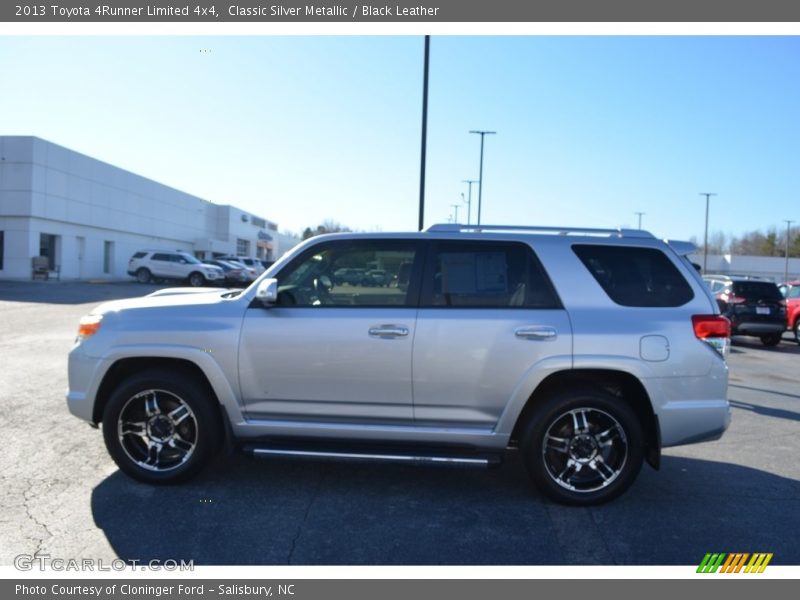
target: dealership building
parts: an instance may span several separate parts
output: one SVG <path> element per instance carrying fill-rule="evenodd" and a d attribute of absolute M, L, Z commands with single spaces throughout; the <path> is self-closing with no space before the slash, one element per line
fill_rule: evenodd
<path fill-rule="evenodd" d="M 127 277 L 127 261 L 136 251 L 144 249 L 183 250 L 201 259 L 234 254 L 273 261 L 297 241 L 293 238 L 279 235 L 276 223 L 233 206 L 212 203 L 36 137 L 24 136 L 0 136 L 0 279 L 31 279 L 33 262 L 43 263 L 45 257 L 51 273 L 63 279 L 117 279 Z"/>

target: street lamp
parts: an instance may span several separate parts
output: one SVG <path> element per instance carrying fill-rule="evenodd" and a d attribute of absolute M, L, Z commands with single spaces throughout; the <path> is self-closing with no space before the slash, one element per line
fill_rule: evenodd
<path fill-rule="evenodd" d="M 470 130 L 469 134 L 478 134 L 481 136 L 480 157 L 479 177 L 478 184 L 479 189 L 478 194 L 477 226 L 479 226 L 481 222 L 482 185 L 483 160 L 484 144 L 484 139 L 485 135 L 497 134 L 495 131 L 475 130 Z"/>
<path fill-rule="evenodd" d="M 699 195 L 706 197 L 705 229 L 704 242 L 704 253 L 703 272 L 705 275 L 707 268 L 708 240 L 709 207 L 710 197 L 718 195 L 715 193 L 700 193 Z"/>
<path fill-rule="evenodd" d="M 457 225 L 458 221 L 458 210 L 460 206 L 461 205 L 455 204 L 453 204 L 450 206 L 454 208 L 454 221 Z"/>
<path fill-rule="evenodd" d="M 638 216 L 638 229 L 641 230 L 642 228 L 642 216 L 646 214 L 647 213 L 641 212 L 635 212 L 634 214 Z"/>
<path fill-rule="evenodd" d="M 795 221 L 791 220 L 785 220 L 786 224 L 787 224 L 785 246 L 785 257 L 784 282 L 788 281 L 789 250 L 790 225 Z"/>
<path fill-rule="evenodd" d="M 469 226 L 471 223 L 471 195 L 472 185 L 478 181 L 476 180 L 462 180 L 463 183 L 467 183 L 469 187 L 468 188 L 468 198 L 467 202 L 468 210 L 468 214 L 467 225 Z"/>

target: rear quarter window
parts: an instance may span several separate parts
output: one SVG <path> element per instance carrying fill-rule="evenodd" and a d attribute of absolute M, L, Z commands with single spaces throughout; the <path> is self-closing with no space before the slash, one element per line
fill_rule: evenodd
<path fill-rule="evenodd" d="M 675 307 L 684 305 L 694 297 L 692 288 L 678 269 L 661 250 L 651 248 L 586 244 L 573 246 L 573 250 L 578 257 L 612 301 L 622 306 L 639 307 Z"/>

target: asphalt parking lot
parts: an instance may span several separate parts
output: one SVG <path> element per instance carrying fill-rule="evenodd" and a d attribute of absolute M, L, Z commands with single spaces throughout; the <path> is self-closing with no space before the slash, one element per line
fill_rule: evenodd
<path fill-rule="evenodd" d="M 729 359 L 733 423 L 721 441 L 665 450 L 659 473 L 645 466 L 634 488 L 616 502 L 597 508 L 568 508 L 550 504 L 532 488 L 517 456 L 510 455 L 501 467 L 489 470 L 318 461 L 256 460 L 243 456 L 223 457 L 194 481 L 180 486 L 152 487 L 135 482 L 120 474 L 106 453 L 100 433 L 68 414 L 64 400 L 67 354 L 73 342 L 78 318 L 103 300 L 144 294 L 158 288 L 133 284 L 23 283 L 1 282 L 0 291 L 0 437 L 4 446 L 0 456 L 0 565 L 12 565 L 15 555 L 41 553 L 60 558 L 195 560 L 195 564 L 518 565 L 581 564 L 679 565 L 698 564 L 706 552 L 774 552 L 773 564 L 800 565 L 800 433 L 800 347 L 788 333 L 776 348 L 765 348 L 756 340 L 737 339 Z"/>

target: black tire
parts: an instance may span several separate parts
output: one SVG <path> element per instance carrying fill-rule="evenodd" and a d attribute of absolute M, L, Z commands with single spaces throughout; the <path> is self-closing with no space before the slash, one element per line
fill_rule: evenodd
<path fill-rule="evenodd" d="M 188 280 L 190 286 L 195 287 L 200 287 L 206 285 L 206 279 L 202 273 L 198 272 L 194 272 L 189 275 Z"/>
<path fill-rule="evenodd" d="M 139 283 L 146 284 L 151 281 L 151 275 L 150 271 L 146 268 L 139 268 L 136 272 L 136 278 Z"/>
<path fill-rule="evenodd" d="M 772 334 L 768 334 L 762 335 L 760 337 L 762 344 L 769 347 L 776 346 L 781 342 L 782 337 L 782 333 L 776 333 Z"/>
<path fill-rule="evenodd" d="M 196 474 L 214 458 L 220 446 L 222 435 L 221 421 L 216 400 L 207 389 L 182 372 L 151 369 L 132 376 L 125 380 L 114 390 L 105 408 L 103 418 L 103 435 L 108 452 L 122 471 L 135 479 L 152 484 L 174 483 L 187 480 Z"/>
<path fill-rule="evenodd" d="M 597 505 L 612 500 L 626 491 L 636 479 L 643 462 L 643 441 L 642 426 L 633 410 L 621 399 L 603 390 L 590 387 L 579 387 L 558 392 L 543 401 L 531 416 L 522 437 L 520 448 L 525 465 L 536 487 L 545 495 L 558 503 L 581 506 Z"/>
<path fill-rule="evenodd" d="M 795 323 L 793 331 L 794 331 L 795 339 L 798 344 L 800 344 L 800 319 L 799 317 Z"/>

